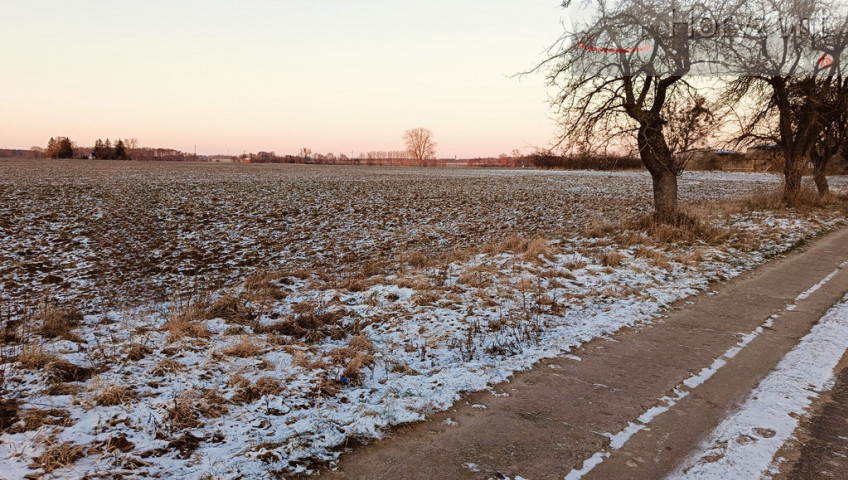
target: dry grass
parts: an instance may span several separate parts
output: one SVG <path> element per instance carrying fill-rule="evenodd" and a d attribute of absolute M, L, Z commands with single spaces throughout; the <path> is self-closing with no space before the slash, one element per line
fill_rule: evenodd
<path fill-rule="evenodd" d="M 357 274 L 346 278 L 339 282 L 335 282 L 331 285 L 327 285 L 327 287 L 338 288 L 350 291 L 351 292 L 362 292 L 381 282 L 382 277 L 375 276 L 364 278 Z"/>
<path fill-rule="evenodd" d="M 412 297 L 412 301 L 415 305 L 422 306 L 430 306 L 434 305 L 442 298 L 441 295 L 436 292 L 432 291 L 417 291 Z"/>
<path fill-rule="evenodd" d="M 552 256 L 553 252 L 553 248 L 549 244 L 548 239 L 538 236 L 531 239 L 527 244 L 523 255 L 525 260 L 536 263 L 542 263 L 542 257 L 546 258 Z"/>
<path fill-rule="evenodd" d="M 243 335 L 238 343 L 234 343 L 221 350 L 222 353 L 228 356 L 243 358 L 248 358 L 260 355 L 263 351 L 262 347 L 255 342 L 251 336 Z"/>
<path fill-rule="evenodd" d="M 292 305 L 292 309 L 295 314 L 308 314 L 314 312 L 318 308 L 317 304 L 311 301 L 304 301 Z"/>
<path fill-rule="evenodd" d="M 132 343 L 125 347 L 125 353 L 128 360 L 135 361 L 141 360 L 154 351 L 148 346 L 136 343 Z"/>
<path fill-rule="evenodd" d="M 0 203 L 0 218 L 12 233 L 0 246 L 0 256 L 21 252 L 22 260 L 8 266 L 8 296 L 13 299 L 40 298 L 61 288 L 70 288 L 83 307 L 95 301 L 103 284 L 116 293 L 105 301 L 126 302 L 167 301 L 167 296 L 188 281 L 216 287 L 266 265 L 285 265 L 286 275 L 264 271 L 247 280 L 242 297 L 252 306 L 285 293 L 284 284 L 293 278 L 313 278 L 330 271 L 325 283 L 338 284 L 341 278 L 373 271 L 375 262 L 389 265 L 400 259 L 412 267 L 421 268 L 466 257 L 469 248 L 499 253 L 509 250 L 517 254 L 526 252 L 529 235 L 577 237 L 586 219 L 596 218 L 597 225 L 585 228 L 604 236 L 618 219 L 637 215 L 648 207 L 642 178 L 619 178 L 576 175 L 568 178 L 521 174 L 505 176 L 478 170 L 468 175 L 445 176 L 437 171 L 415 172 L 387 176 L 375 170 L 342 167 L 292 168 L 283 165 L 253 166 L 232 165 L 216 169 L 196 169 L 163 163 L 136 165 L 132 176 L 123 176 L 101 164 L 85 162 L 38 162 L 11 160 L 0 165 L 5 182 Z M 70 274 L 57 264 L 32 268 L 41 258 L 79 258 L 82 246 L 65 238 L 68 231 L 94 231 L 105 228 L 110 233 L 132 231 L 134 235 L 110 235 L 112 255 Z M 685 187 L 690 198 L 722 199 L 752 193 L 766 182 L 752 178 L 750 183 L 707 179 Z M 90 216 L 65 216 L 62 212 L 79 211 L 105 178 L 114 189 L 114 195 L 100 200 L 108 226 Z M 101 279 L 84 285 L 72 285 L 67 275 Z M 46 216 L 63 222 L 64 229 L 48 228 L 53 222 L 30 222 Z M 202 240 L 181 234 L 187 229 L 207 233 Z M 326 222 L 328 212 L 345 212 L 334 222 Z M 438 256 L 446 244 L 457 248 L 457 252 Z M 47 276 L 62 277 L 63 283 L 43 283 Z M 43 248 L 29 249 L 34 238 L 43 243 Z M 319 232 L 321 242 L 304 242 Z M 52 210 L 44 212 L 45 198 L 49 198 Z M 552 197 L 558 200 L 558 208 L 551 208 Z M 189 200 L 185 184 L 193 185 Z M 586 188 L 595 192 L 591 196 L 581 193 Z M 422 228 L 394 228 L 412 224 Z"/>
<path fill-rule="evenodd" d="M 824 197 L 820 196 L 814 188 L 806 186 L 800 190 L 798 196 L 791 202 L 786 202 L 783 196 L 783 185 L 778 189 L 764 190 L 755 195 L 746 196 L 740 199 L 727 200 L 720 202 L 712 202 L 722 206 L 727 211 L 735 213 L 743 213 L 754 210 L 780 210 L 786 208 L 795 208 L 803 210 L 828 207 L 842 203 L 838 197 L 832 194 Z"/>
<path fill-rule="evenodd" d="M 354 323 L 344 327 L 341 322 L 345 315 L 345 311 L 341 310 L 326 311 L 318 308 L 310 302 L 304 302 L 295 305 L 294 312 L 301 312 L 294 316 L 274 324 L 256 327 L 255 332 L 261 334 L 273 334 L 290 336 L 311 343 L 323 340 L 329 337 L 335 340 L 342 340 L 348 334 L 361 327 Z"/>
<path fill-rule="evenodd" d="M 17 420 L 17 415 L 19 406 L 17 400 L 9 398 L 9 399 L 0 397 L 0 433 L 5 432 L 7 428 L 11 427 Z"/>
<path fill-rule="evenodd" d="M 615 251 L 609 251 L 601 253 L 600 258 L 601 264 L 607 267 L 618 267 L 622 265 L 625 258 L 625 256 L 619 252 Z"/>
<path fill-rule="evenodd" d="M 587 267 L 588 264 L 582 260 L 576 260 L 567 262 L 563 266 L 571 271 L 580 270 Z"/>
<path fill-rule="evenodd" d="M 54 383 L 49 386 L 45 391 L 46 395 L 54 396 L 77 395 L 83 390 L 83 386 L 66 383 Z"/>
<path fill-rule="evenodd" d="M 169 343 L 177 341 L 187 337 L 194 338 L 209 338 L 211 334 L 205 324 L 199 322 L 207 317 L 208 306 L 202 301 L 196 301 L 183 304 L 175 302 L 174 306 L 170 312 L 168 320 L 161 329 L 169 332 L 168 339 Z"/>
<path fill-rule="evenodd" d="M 643 232 L 630 230 L 626 230 L 617 234 L 613 235 L 612 239 L 615 244 L 623 248 L 626 248 L 637 245 L 641 245 L 649 242 L 650 240 Z"/>
<path fill-rule="evenodd" d="M 121 385 L 109 385 L 102 389 L 97 395 L 95 399 L 96 404 L 100 406 L 109 406 L 126 405 L 131 403 L 136 400 L 138 396 L 135 390 L 127 386 Z"/>
<path fill-rule="evenodd" d="M 786 202 L 783 196 L 783 186 L 760 189 L 754 194 L 736 198 L 698 202 L 686 208 L 690 215 L 703 219 L 726 218 L 736 214 L 743 214 L 755 211 L 779 211 L 790 209 L 806 212 L 818 209 L 827 209 L 834 208 L 841 211 L 848 211 L 848 204 L 845 199 L 832 194 L 822 197 L 812 186 L 805 186 L 800 191 L 796 199 L 792 202 Z"/>
<path fill-rule="evenodd" d="M 483 288 L 491 286 L 493 282 L 493 278 L 497 275 L 498 271 L 497 267 L 493 265 L 478 265 L 466 269 L 460 274 L 457 280 L 458 283 L 474 288 Z"/>
<path fill-rule="evenodd" d="M 45 369 L 45 374 L 49 383 L 56 383 L 79 382 L 85 381 L 92 377 L 95 372 L 92 368 L 85 367 L 74 364 L 64 359 L 58 359 L 48 364 Z"/>
<path fill-rule="evenodd" d="M 228 413 L 229 411 L 228 401 L 218 393 L 217 388 L 202 393 L 195 406 L 201 416 L 212 419 L 218 418 Z"/>
<path fill-rule="evenodd" d="M 676 262 L 688 266 L 695 266 L 704 261 L 705 259 L 705 254 L 704 249 L 699 248 L 693 250 L 689 252 L 679 253 L 674 256 L 673 259 Z"/>
<path fill-rule="evenodd" d="M 399 256 L 399 262 L 402 263 L 408 264 L 414 268 L 420 269 L 429 267 L 433 265 L 433 257 L 425 254 L 421 252 L 412 252 L 410 253 L 405 253 Z"/>
<path fill-rule="evenodd" d="M 58 360 L 57 356 L 46 353 L 41 345 L 31 345 L 23 348 L 18 358 L 18 362 L 23 369 L 37 370 L 42 369 L 49 364 Z"/>
<path fill-rule="evenodd" d="M 185 370 L 185 366 L 177 360 L 171 359 L 163 359 L 154 366 L 150 373 L 156 377 L 161 377 L 180 372 Z"/>
<path fill-rule="evenodd" d="M 267 304 L 285 298 L 285 293 L 278 284 L 278 280 L 284 275 L 280 272 L 261 271 L 248 276 L 244 283 L 244 297 L 250 301 L 260 304 Z"/>
<path fill-rule="evenodd" d="M 284 388 L 280 381 L 272 377 L 262 377 L 255 382 L 255 384 L 243 386 L 233 397 L 232 402 L 238 404 L 242 404 L 251 403 L 267 395 L 278 395 L 282 393 Z"/>
<path fill-rule="evenodd" d="M 45 473 L 51 473 L 59 469 L 69 467 L 85 456 L 85 450 L 82 446 L 76 445 L 71 442 L 66 442 L 59 445 L 48 445 L 42 454 L 35 458 L 29 468 L 40 469 Z"/>
<path fill-rule="evenodd" d="M 509 238 L 502 243 L 500 247 L 500 252 L 492 252 L 495 253 L 499 253 L 504 251 L 508 251 L 513 253 L 518 254 L 526 252 L 528 246 L 528 242 L 525 238 L 521 237 L 514 236 Z"/>
<path fill-rule="evenodd" d="M 35 332 L 45 338 L 60 338 L 81 343 L 82 339 L 77 335 L 72 332 L 73 328 L 77 327 L 83 319 L 83 315 L 79 310 L 72 307 L 63 308 L 61 309 L 49 304 L 43 304 L 38 311 L 36 317 L 41 320 L 41 327 Z"/>
<path fill-rule="evenodd" d="M 250 381 L 246 378 L 240 374 L 234 374 L 229 378 L 227 382 L 227 386 L 233 388 L 245 388 L 250 386 Z"/>
<path fill-rule="evenodd" d="M 195 390 L 188 390 L 175 398 L 167 410 L 167 419 L 171 422 L 172 430 L 184 430 L 198 428 L 202 425 L 199 412 L 195 405 L 197 397 Z"/>
<path fill-rule="evenodd" d="M 359 335 L 352 338 L 346 347 L 338 348 L 331 350 L 328 354 L 333 364 L 343 368 L 342 376 L 346 378 L 353 384 L 359 384 L 361 381 L 361 370 L 364 368 L 373 368 L 375 361 L 374 354 L 376 350 L 371 341 L 364 335 Z"/>
<path fill-rule="evenodd" d="M 215 419 L 227 414 L 229 410 L 228 401 L 218 393 L 217 389 L 202 391 L 192 389 L 184 392 L 176 398 L 169 406 L 167 412 L 167 417 L 170 421 L 173 429 L 176 430 L 197 428 L 203 425 L 202 418 Z"/>
<path fill-rule="evenodd" d="M 244 325 L 252 322 L 256 318 L 256 313 L 248 307 L 244 300 L 238 297 L 228 294 L 223 294 L 207 309 L 205 316 L 209 318 L 220 318 L 228 322 Z M 258 293 L 253 293 L 254 297 L 265 299 L 264 294 Z"/>
<path fill-rule="evenodd" d="M 361 334 L 352 338 L 348 343 L 349 347 L 359 352 L 370 354 L 377 352 L 372 342 L 365 335 Z"/>
<path fill-rule="evenodd" d="M 604 238 L 619 231 L 620 227 L 612 223 L 598 219 L 594 219 L 592 222 L 581 230 L 581 236 L 589 239 L 596 238 Z"/>
<path fill-rule="evenodd" d="M 806 210 L 837 207 L 843 209 L 847 208 L 844 202 L 832 195 L 824 198 L 818 196 L 817 191 L 805 187 L 794 204 L 789 205 L 783 200 L 781 189 L 768 189 L 746 197 L 704 201 L 681 207 L 680 213 L 672 219 L 658 220 L 654 214 L 631 217 L 620 224 L 595 220 L 580 232 L 584 237 L 592 239 L 609 239 L 606 243 L 626 247 L 649 244 L 661 245 L 681 243 L 686 244 L 705 244 L 713 246 L 724 246 L 729 244 L 740 249 L 748 249 L 757 242 L 744 233 L 717 226 L 720 221 L 729 219 L 732 215 L 747 213 L 753 211 L 771 211 L 792 208 Z M 693 257 L 680 259 L 685 263 L 695 261 Z M 604 245 L 596 242 L 595 247 Z"/>
<path fill-rule="evenodd" d="M 28 409 L 20 413 L 20 421 L 9 431 L 12 433 L 22 433 L 36 430 L 46 425 L 67 427 L 72 425 L 73 421 L 70 417 L 68 411 L 60 409 L 46 409 Z"/>
<path fill-rule="evenodd" d="M 671 265 L 668 257 L 660 251 L 654 248 L 641 246 L 635 250 L 634 256 L 637 258 L 643 258 L 650 261 L 659 268 L 668 269 L 672 266 Z"/>
<path fill-rule="evenodd" d="M 724 245 L 732 236 L 733 232 L 713 226 L 710 222 L 710 218 L 706 218 L 685 212 L 681 213 L 669 221 L 659 221 L 653 214 L 635 218 L 626 222 L 626 227 L 635 230 L 647 233 L 655 242 L 667 244 L 682 242 L 683 243 L 693 244 L 700 241 L 709 245 Z"/>
<path fill-rule="evenodd" d="M 110 436 L 102 445 L 103 449 L 108 453 L 120 452 L 123 453 L 128 453 L 135 449 L 135 444 L 129 441 L 125 435 L 121 434 L 116 436 Z"/>

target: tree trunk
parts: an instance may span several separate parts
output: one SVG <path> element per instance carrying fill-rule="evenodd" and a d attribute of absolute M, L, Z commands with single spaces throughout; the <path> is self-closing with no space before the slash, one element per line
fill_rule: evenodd
<path fill-rule="evenodd" d="M 820 170 L 816 168 L 814 170 L 814 180 L 819 193 L 820 197 L 826 197 L 829 193 L 829 183 L 826 175 L 824 169 Z"/>
<path fill-rule="evenodd" d="M 802 159 L 797 156 L 791 156 L 787 155 L 785 159 L 784 172 L 784 187 L 783 198 L 786 203 L 790 205 L 796 204 L 799 198 L 802 184 L 803 170 L 805 163 Z"/>
<path fill-rule="evenodd" d="M 677 174 L 666 171 L 656 175 L 652 175 L 653 181 L 654 204 L 657 217 L 662 220 L 673 220 L 677 213 L 677 192 L 678 188 L 677 181 Z"/>
<path fill-rule="evenodd" d="M 829 185 L 826 173 L 829 158 L 819 153 L 811 155 L 811 159 L 813 164 L 813 177 L 820 197 L 826 197 L 829 193 Z"/>
<path fill-rule="evenodd" d="M 674 221 L 678 214 L 677 191 L 677 169 L 673 158 L 664 136 L 660 116 L 644 118 L 640 123 L 637 138 L 641 160 L 652 176 L 653 186 L 655 215 L 659 221 L 667 222 Z"/>

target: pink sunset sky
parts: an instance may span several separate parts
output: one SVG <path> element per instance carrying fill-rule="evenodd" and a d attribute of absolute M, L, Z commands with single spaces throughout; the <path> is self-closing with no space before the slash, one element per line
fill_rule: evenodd
<path fill-rule="evenodd" d="M 539 74 L 519 79 L 511 76 L 542 61 L 544 49 L 560 35 L 563 12 L 558 1 L 448 1 L 406 2 L 373 0 L 197 1 L 33 0 L 0 4 L 0 98 L 2 121 L 0 148 L 45 146 L 50 136 L 67 136 L 81 145 L 92 145 L 97 138 L 138 138 L 141 145 L 169 147 L 206 154 L 265 150 L 287 155 L 305 146 L 320 154 L 403 149 L 402 135 L 405 129 L 421 126 L 435 131 L 439 157 L 495 156 L 516 149 L 548 145 L 554 133 L 544 80 Z"/>

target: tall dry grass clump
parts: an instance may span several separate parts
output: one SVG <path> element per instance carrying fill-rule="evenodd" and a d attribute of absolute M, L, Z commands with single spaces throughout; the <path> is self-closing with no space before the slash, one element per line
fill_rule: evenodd
<path fill-rule="evenodd" d="M 541 263 L 543 258 L 551 257 L 553 250 L 550 246 L 548 239 L 537 235 L 528 242 L 523 255 L 525 260 L 536 263 Z"/>
<path fill-rule="evenodd" d="M 240 324 L 245 325 L 250 323 L 255 319 L 256 314 L 247 304 L 244 299 L 230 294 L 224 294 L 217 298 L 213 304 L 207 308 L 204 316 L 208 318 L 220 318 L 230 323 Z M 254 294 L 258 298 L 267 298 L 262 294 Z"/>
<path fill-rule="evenodd" d="M 844 210 L 848 210 L 848 198 L 844 198 L 832 193 L 822 196 L 811 186 L 806 186 L 800 190 L 796 198 L 791 202 L 787 202 L 783 195 L 783 186 L 766 189 L 762 189 L 755 194 L 739 198 L 695 203 L 691 206 L 690 210 L 706 216 L 728 216 L 736 214 L 742 214 L 754 211 L 779 211 L 783 209 L 792 208 L 804 212 L 808 212 L 814 209 L 831 208 L 835 207 Z"/>
<path fill-rule="evenodd" d="M 620 231 L 622 227 L 599 219 L 593 219 L 587 226 L 582 229 L 581 233 L 584 238 L 603 238 Z"/>
<path fill-rule="evenodd" d="M 107 385 L 97 395 L 95 399 L 96 404 L 100 406 L 113 406 L 130 404 L 139 397 L 133 388 L 123 385 Z"/>
<path fill-rule="evenodd" d="M 256 356 L 262 353 L 263 350 L 261 346 L 254 341 L 250 336 L 242 335 L 238 343 L 234 343 L 226 347 L 221 351 L 224 355 L 242 358 L 248 358 Z"/>
<path fill-rule="evenodd" d="M 195 301 L 189 301 L 185 303 L 175 302 L 169 313 L 168 319 L 161 329 L 168 332 L 168 342 L 174 342 L 187 337 L 194 338 L 209 338 L 211 334 L 205 324 L 199 322 L 207 318 L 208 303 L 203 300 L 197 300 Z"/>
<path fill-rule="evenodd" d="M 277 281 L 281 278 L 283 274 L 279 272 L 265 271 L 261 271 L 248 276 L 243 285 L 244 287 L 243 296 L 248 300 L 260 304 L 267 304 L 285 298 L 285 293 L 279 286 Z"/>
<path fill-rule="evenodd" d="M 35 332 L 44 338 L 62 338 L 67 340 L 81 342 L 81 338 L 72 332 L 73 328 L 79 326 L 83 319 L 82 313 L 77 309 L 73 307 L 59 308 L 48 303 L 44 303 L 39 308 L 35 316 L 41 321 L 41 325 Z"/>
<path fill-rule="evenodd" d="M 22 369 L 37 370 L 42 369 L 52 362 L 59 360 L 57 356 L 47 353 L 41 345 L 30 345 L 23 348 L 17 359 Z"/>
<path fill-rule="evenodd" d="M 660 220 L 655 215 L 651 214 L 635 218 L 625 222 L 625 227 L 634 230 L 646 232 L 654 241 L 661 243 L 675 243 L 679 242 L 690 243 L 703 242 L 710 245 L 720 245 L 725 243 L 733 236 L 732 232 L 726 229 L 713 226 L 710 221 L 711 219 L 705 215 L 700 215 L 682 211 L 670 219 Z"/>
<path fill-rule="evenodd" d="M 634 255 L 637 258 L 642 258 L 650 261 L 659 268 L 667 269 L 671 268 L 670 260 L 664 253 L 656 249 L 644 246 L 640 246 L 635 250 Z"/>
<path fill-rule="evenodd" d="M 246 382 L 232 398 L 233 403 L 238 404 L 242 404 L 251 403 L 267 395 L 273 396 L 281 394 L 284 388 L 280 381 L 272 377 L 261 377 L 253 384 Z"/>
<path fill-rule="evenodd" d="M 347 346 L 334 349 L 328 354 L 332 363 L 337 366 L 342 368 L 341 376 L 345 377 L 350 382 L 354 384 L 361 383 L 363 368 L 373 368 L 376 361 L 375 355 L 376 349 L 371 341 L 365 335 L 361 334 L 354 337 L 349 341 Z"/>
<path fill-rule="evenodd" d="M 196 401 L 196 396 L 194 390 L 189 390 L 176 397 L 167 410 L 167 417 L 170 422 L 173 430 L 181 430 L 197 428 L 202 425 L 199 412 L 195 405 Z"/>
<path fill-rule="evenodd" d="M 625 258 L 623 254 L 619 252 L 615 251 L 610 251 L 606 252 L 603 252 L 600 257 L 600 260 L 603 266 L 612 267 L 617 267 L 621 266 Z"/>
<path fill-rule="evenodd" d="M 35 458 L 29 468 L 38 469 L 42 469 L 44 473 L 51 473 L 59 469 L 69 467 L 85 456 L 85 450 L 83 446 L 76 445 L 71 442 L 67 442 L 60 444 L 48 444 L 42 454 Z"/>

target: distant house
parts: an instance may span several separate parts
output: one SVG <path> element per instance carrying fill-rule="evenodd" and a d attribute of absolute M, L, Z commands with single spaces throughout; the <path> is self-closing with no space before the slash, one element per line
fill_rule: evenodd
<path fill-rule="evenodd" d="M 682 154 L 683 159 L 686 163 L 686 170 L 710 170 L 733 171 L 755 171 L 751 162 L 746 159 L 746 155 L 742 153 L 730 150 L 716 149 L 696 149 Z"/>
<path fill-rule="evenodd" d="M 772 172 L 780 172 L 783 168 L 783 156 L 779 146 L 774 143 L 762 143 L 750 146 L 746 151 L 745 157 L 758 167 L 757 171 Z"/>

